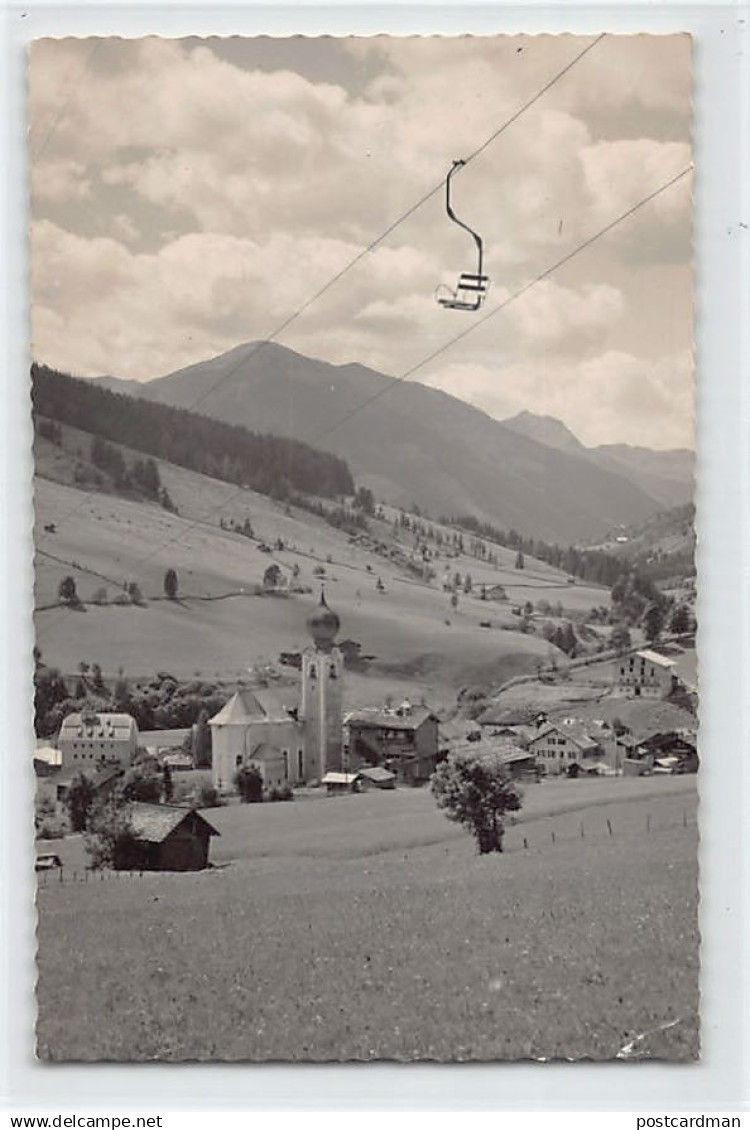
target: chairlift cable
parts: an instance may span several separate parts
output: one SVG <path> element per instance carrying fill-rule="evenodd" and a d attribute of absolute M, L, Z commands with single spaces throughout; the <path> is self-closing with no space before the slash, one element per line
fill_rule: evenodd
<path fill-rule="evenodd" d="M 680 172 L 662 184 L 613 220 L 583 241 L 500 303 L 397 377 L 392 378 L 389 384 L 353 408 L 327 428 L 299 441 L 313 445 L 329 435 L 373 403 L 406 381 L 414 374 L 510 305 L 628 219 L 642 208 L 680 181 L 695 168 L 691 163 Z M 217 513 L 217 508 L 214 506 L 133 564 L 132 569 L 139 567 L 151 560 Z M 219 513 L 232 501 L 244 492 L 244 487 L 240 487 L 230 493 L 218 508 Z M 37 632 L 37 639 L 43 639 L 57 620 Z"/>
<path fill-rule="evenodd" d="M 367 245 L 362 249 L 300 306 L 288 316 L 264 339 L 256 343 L 252 351 L 245 354 L 193 402 L 182 406 L 185 411 L 194 411 L 244 364 L 249 361 L 275 340 L 351 270 L 420 208 L 444 188 L 445 181 L 441 179 L 437 184 L 416 201 Z M 498 138 L 553 87 L 586 55 L 603 40 L 608 33 L 602 32 L 589 43 L 529 99 L 508 118 L 473 151 L 464 160 L 464 167 L 479 156 Z M 84 498 L 58 520 L 58 525 L 62 524 L 86 504 Z M 43 542 L 46 535 L 42 534 L 38 541 Z M 251 380 L 246 387 L 253 387 Z"/>

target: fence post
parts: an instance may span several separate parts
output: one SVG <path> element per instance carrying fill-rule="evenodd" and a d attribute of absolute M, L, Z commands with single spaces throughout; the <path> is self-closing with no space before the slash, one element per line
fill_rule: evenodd
<path fill-rule="evenodd" d="M 585 839 L 585 832 L 584 825 L 583 821 L 581 821 L 580 828 L 580 834 L 582 839 Z"/>
<path fill-rule="evenodd" d="M 552 830 L 551 835 L 552 844 L 555 845 L 556 841 L 555 832 L 553 831 Z"/>
<path fill-rule="evenodd" d="M 610 837 L 613 836 L 613 831 L 611 823 L 609 818 L 607 818 L 606 821 Z"/>
<path fill-rule="evenodd" d="M 683 828 L 687 827 L 687 814 L 685 809 L 683 809 Z"/>
<path fill-rule="evenodd" d="M 523 840 L 524 849 L 528 849 L 528 841 L 526 837 L 524 837 Z"/>
<path fill-rule="evenodd" d="M 651 826 L 651 816 L 649 812 L 647 815 L 646 824 L 646 828 L 647 834 L 650 834 Z"/>

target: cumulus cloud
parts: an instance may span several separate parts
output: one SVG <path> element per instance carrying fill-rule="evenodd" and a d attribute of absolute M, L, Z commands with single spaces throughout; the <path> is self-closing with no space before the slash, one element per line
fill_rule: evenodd
<path fill-rule="evenodd" d="M 35 350 L 46 361 L 86 374 L 106 372 L 143 380 L 271 332 L 446 174 L 452 159 L 472 152 L 588 42 L 572 36 L 343 39 L 351 66 L 320 81 L 309 67 L 269 69 L 237 65 L 201 41 L 41 40 L 32 46 L 30 103 L 34 192 L 33 261 Z M 518 290 L 689 162 L 689 38 L 606 37 L 546 96 L 455 177 L 455 210 L 484 235 L 492 289 L 488 307 Z M 659 270 L 689 271 L 690 192 L 687 184 L 662 196 L 559 274 L 544 280 L 454 349 L 423 376 L 502 414 L 508 405 L 581 415 L 580 430 L 599 427 L 609 439 L 651 425 L 641 407 L 665 415 L 691 395 L 689 374 L 665 359 L 664 341 L 689 348 L 689 317 L 664 332 L 669 307 L 658 318 L 652 299 Z M 434 303 L 434 290 L 474 264 L 472 240 L 446 219 L 441 188 L 293 324 L 280 340 L 299 350 L 337 362 L 358 361 L 398 375 L 468 326 L 464 316 L 447 314 Z M 647 374 L 642 398 L 629 399 L 636 372 Z M 299 52 L 315 56 L 315 41 L 299 40 Z M 368 76 L 359 86 L 350 81 L 354 70 Z M 686 430 L 668 423 L 661 436 Z"/>

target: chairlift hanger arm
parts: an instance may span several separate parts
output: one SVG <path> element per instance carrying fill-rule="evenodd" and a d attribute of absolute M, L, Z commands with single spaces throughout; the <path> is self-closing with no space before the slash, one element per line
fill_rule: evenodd
<path fill-rule="evenodd" d="M 481 237 L 467 224 L 455 215 L 451 201 L 451 183 L 453 175 L 467 164 L 463 159 L 454 160 L 446 179 L 446 210 L 450 219 L 459 226 L 470 234 L 474 241 L 477 248 L 479 258 L 477 274 L 481 276 L 483 272 L 483 243 Z"/>

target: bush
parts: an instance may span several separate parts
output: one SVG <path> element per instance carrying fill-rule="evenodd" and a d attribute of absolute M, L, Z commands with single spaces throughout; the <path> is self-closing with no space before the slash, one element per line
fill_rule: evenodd
<path fill-rule="evenodd" d="M 81 832 L 86 830 L 94 803 L 95 793 L 93 785 L 89 778 L 80 772 L 71 782 L 68 788 L 65 800 L 72 832 Z"/>
<path fill-rule="evenodd" d="M 134 870 L 140 868 L 142 861 L 142 851 L 133 831 L 128 808 L 113 800 L 96 808 L 91 816 L 89 833 L 85 838 L 85 848 L 92 869 Z"/>
<path fill-rule="evenodd" d="M 294 799 L 294 794 L 291 785 L 287 783 L 278 787 L 275 786 L 269 789 L 267 796 L 268 801 L 273 802 L 290 801 Z"/>
<path fill-rule="evenodd" d="M 263 779 L 259 771 L 253 767 L 242 766 L 235 775 L 234 782 L 243 803 L 260 803 L 263 799 Z"/>
<path fill-rule="evenodd" d="M 122 788 L 122 799 L 127 802 L 134 801 L 157 804 L 161 801 L 163 783 L 161 775 L 145 773 L 136 769 L 127 776 Z"/>
<path fill-rule="evenodd" d="M 223 803 L 216 788 L 209 782 L 205 781 L 201 783 L 196 792 L 196 806 L 199 808 L 212 808 L 221 807 Z"/>
<path fill-rule="evenodd" d="M 69 575 L 60 580 L 58 591 L 58 596 L 59 600 L 72 606 L 77 606 L 80 602 L 77 592 L 75 579 Z"/>

